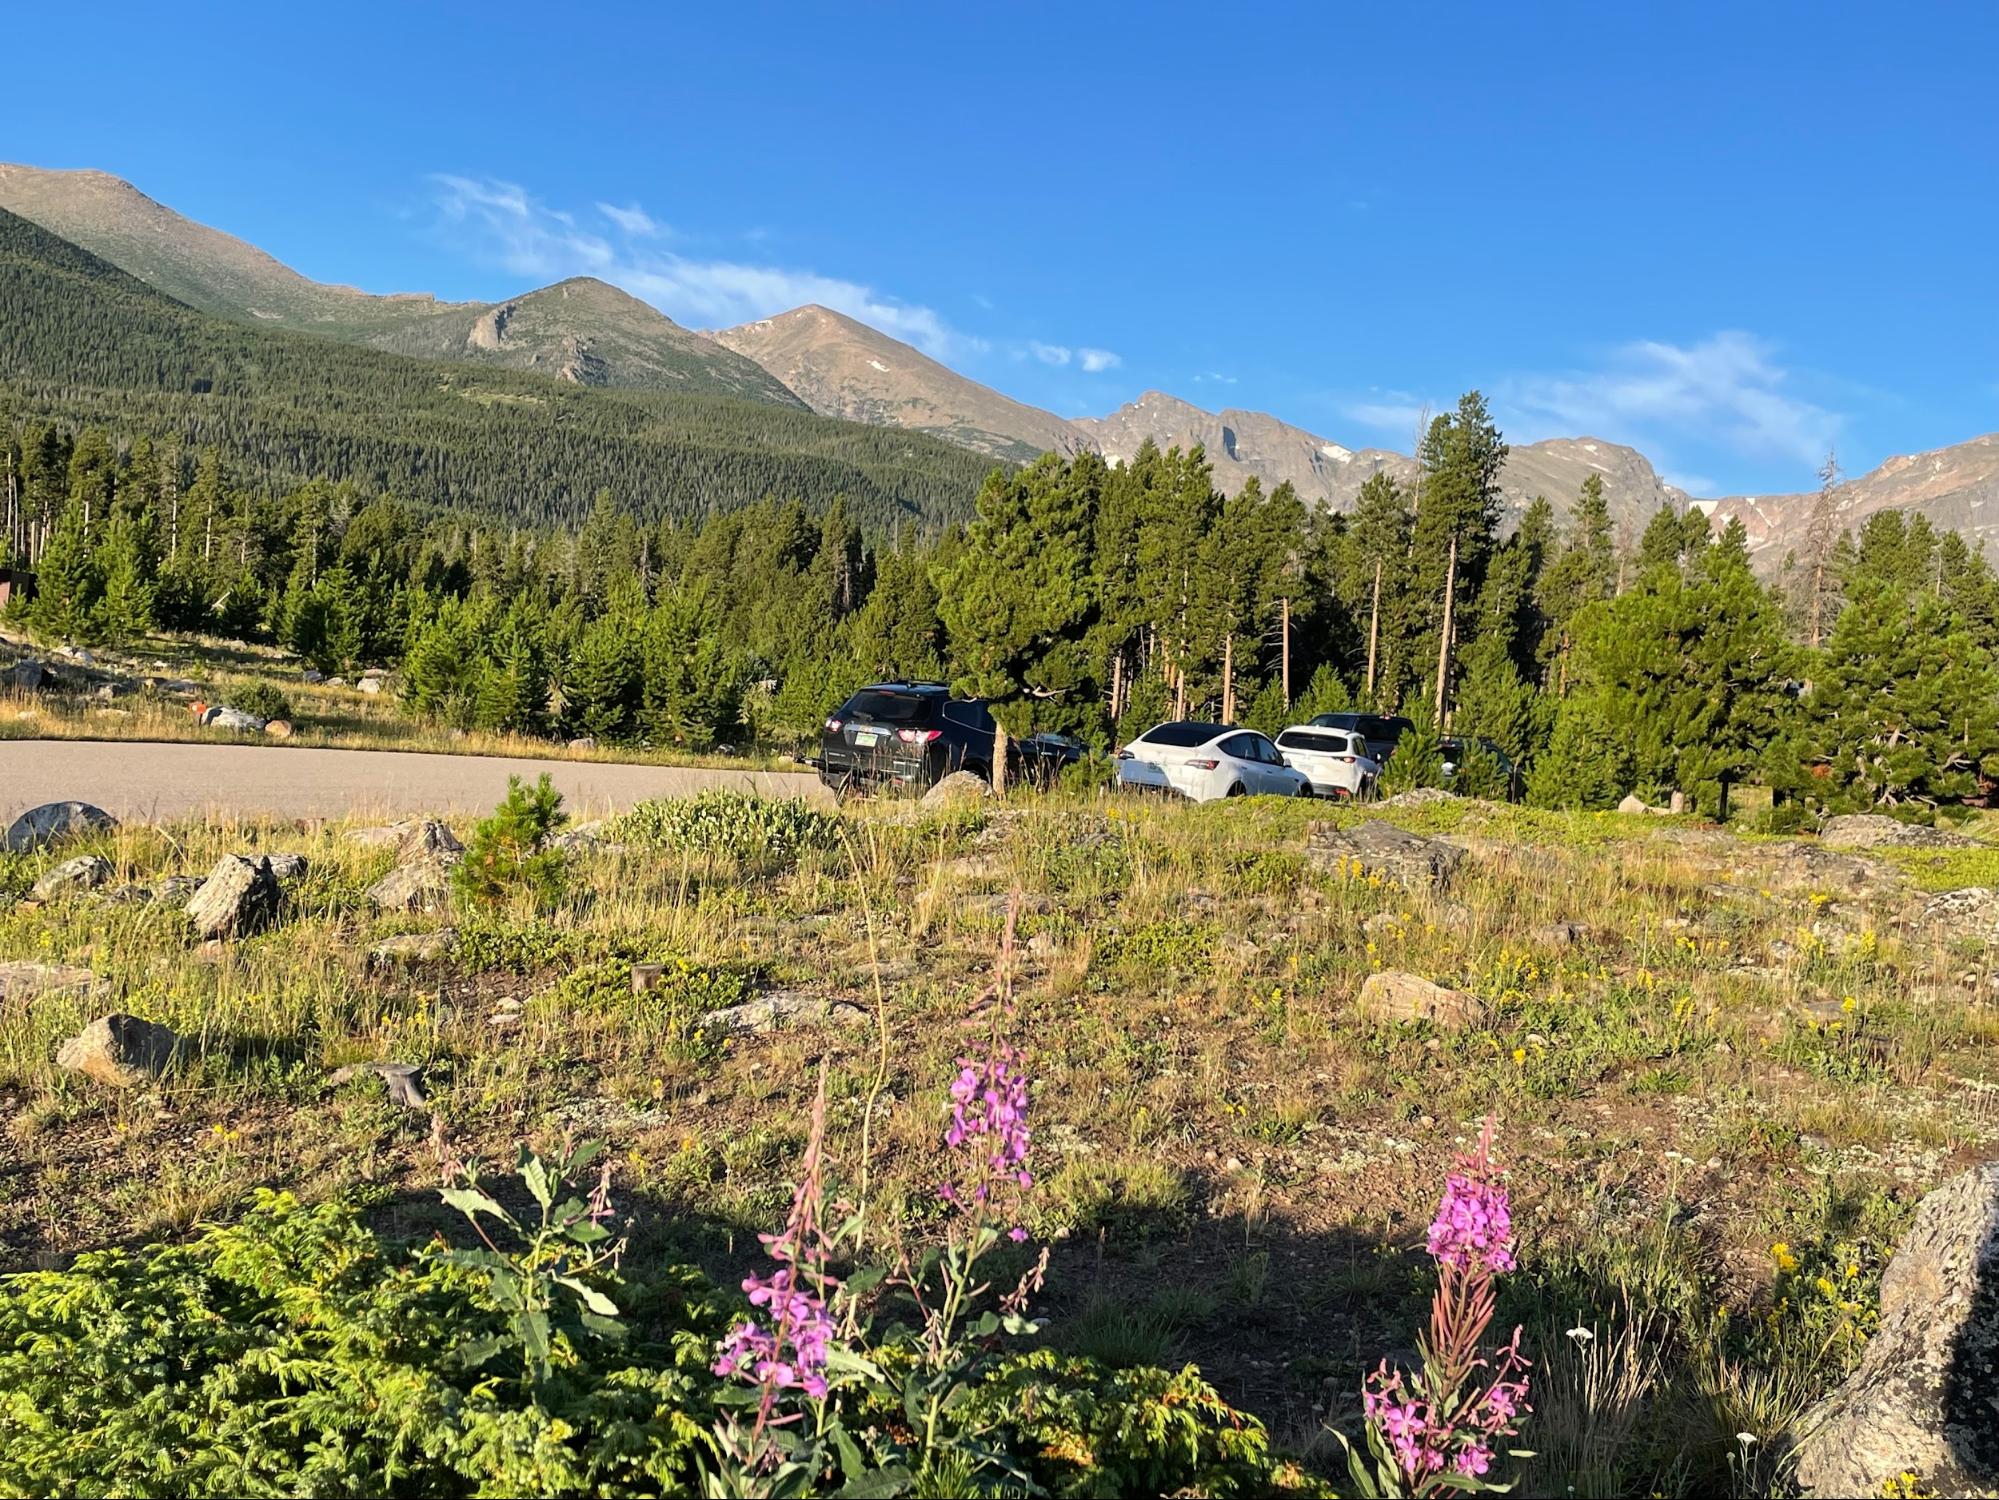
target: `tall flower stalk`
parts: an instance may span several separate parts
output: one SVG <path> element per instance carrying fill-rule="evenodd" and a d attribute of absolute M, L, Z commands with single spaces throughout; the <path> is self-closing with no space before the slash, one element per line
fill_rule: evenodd
<path fill-rule="evenodd" d="M 1510 1202 L 1492 1159 L 1494 1122 L 1488 1117 L 1474 1152 L 1460 1157 L 1449 1177 L 1427 1237 L 1427 1251 L 1437 1263 L 1438 1279 L 1428 1329 L 1418 1342 L 1422 1368 L 1411 1373 L 1391 1368 L 1385 1360 L 1365 1379 L 1362 1396 L 1368 1461 L 1349 1444 L 1349 1469 L 1360 1492 L 1372 1496 L 1435 1496 L 1509 1489 L 1492 1475 L 1503 1441 L 1517 1433 L 1519 1418 L 1528 1412 L 1529 1362 L 1520 1351 L 1521 1330 L 1489 1353 L 1480 1352 L 1495 1314 L 1495 1279 L 1515 1267 Z"/>

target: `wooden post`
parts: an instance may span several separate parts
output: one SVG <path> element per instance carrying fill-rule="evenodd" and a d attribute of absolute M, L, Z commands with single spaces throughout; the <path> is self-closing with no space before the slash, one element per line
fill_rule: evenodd
<path fill-rule="evenodd" d="M 1290 658 L 1290 617 L 1289 600 L 1287 595 L 1281 601 L 1281 679 L 1282 691 L 1287 710 L 1292 701 Z"/>

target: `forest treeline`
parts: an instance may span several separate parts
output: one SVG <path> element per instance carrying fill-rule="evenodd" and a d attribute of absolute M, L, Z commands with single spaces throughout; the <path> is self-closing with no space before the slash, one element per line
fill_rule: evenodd
<path fill-rule="evenodd" d="M 935 526 L 964 517 L 991 462 L 931 437 L 827 419 L 800 409 L 709 395 L 585 389 L 545 376 L 413 359 L 304 334 L 243 326 L 190 309 L 26 220 L 0 210 L 0 410 L 17 418 L 149 434 L 192 451 L 217 449 L 241 482 L 276 493 L 315 478 L 345 479 L 425 509 L 454 508 L 505 522 L 551 527 L 578 525 L 602 490 L 642 516 L 693 519 L 773 495 L 844 496 L 850 512 L 875 536 L 909 523 Z"/>
<path fill-rule="evenodd" d="M 101 429 L 24 428 L 0 450 L 13 511 L 52 517 L 29 621 L 41 634 L 81 641 L 190 627 L 277 640 L 328 671 L 395 667 L 408 711 L 447 724 L 681 746 L 808 744 L 824 716 L 861 681 L 930 678 L 991 698 L 1011 734 L 1059 729 L 1104 750 L 1167 716 L 1228 717 L 1270 730 L 1313 713 L 1361 705 L 1410 714 L 1421 746 L 1444 731 L 1489 739 L 1523 768 L 1535 801 L 1586 808 L 1677 791 L 1717 812 L 1730 786 L 1760 779 L 1804 805 L 1929 807 L 1979 795 L 1999 763 L 1999 582 L 1981 554 L 1918 518 L 1885 511 L 1787 574 L 1789 592 L 1758 580 L 1738 521 L 1715 533 L 1702 512 L 1660 509 L 1633 547 L 1619 548 L 1598 479 L 1586 480 L 1563 525 L 1542 498 L 1504 535 L 1496 479 L 1506 446 L 1475 392 L 1428 429 L 1416 483 L 1370 479 L 1351 515 L 1308 509 L 1287 486 L 1221 495 L 1202 451 L 1144 449 L 1122 466 L 1088 453 L 988 475 L 969 523 L 873 541 L 846 501 L 763 500 L 697 521 L 640 518 L 602 495 L 573 533 L 503 526 L 463 514 L 427 515 L 354 483 L 309 482 L 275 495 L 243 482 L 220 454 L 115 442 Z"/>

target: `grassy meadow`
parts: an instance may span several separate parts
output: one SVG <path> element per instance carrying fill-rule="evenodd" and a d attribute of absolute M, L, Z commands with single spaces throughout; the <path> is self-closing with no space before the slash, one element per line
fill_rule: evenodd
<path fill-rule="evenodd" d="M 1054 794 L 929 812 L 904 802 L 849 806 L 825 846 L 749 854 L 636 839 L 574 856 L 556 908 L 384 916 L 362 894 L 395 860 L 332 823 L 130 826 L 36 855 L 0 856 L 0 958 L 80 965 L 99 977 L 95 990 L 0 1002 L 0 1270 L 57 1267 L 89 1248 L 175 1238 L 235 1214 L 258 1185 L 358 1201 L 386 1236 L 464 1232 L 436 1202 L 443 1159 L 584 1138 L 608 1142 L 620 1204 L 637 1213 L 633 1255 L 697 1261 L 728 1286 L 786 1214 L 822 1069 L 836 1185 L 912 1246 L 937 1232 L 946 1087 L 958 1055 L 999 1020 L 1031 1071 L 1037 1175 L 1025 1228 L 1055 1249 L 1044 1300 L 1055 1344 L 1115 1366 L 1196 1363 L 1228 1400 L 1266 1419 L 1278 1447 L 1329 1473 L 1338 1461 L 1327 1425 L 1354 1415 L 1362 1372 L 1409 1350 L 1428 1303 L 1422 1238 L 1451 1158 L 1495 1115 L 1521 1246 L 1499 1310 L 1536 1363 L 1526 1493 L 1772 1493 L 1798 1415 L 1848 1370 L 1869 1333 L 1881 1269 L 1924 1190 L 1999 1151 L 1999 1011 L 1989 955 L 1942 944 L 1905 920 L 1919 893 L 1999 876 L 1999 849 L 1897 854 L 1867 898 L 1798 881 L 1790 845 L 1673 819 L 1545 813 L 1458 800 L 1366 811 L 1261 799 L 1203 806 Z M 205 872 L 222 853 L 284 851 L 311 862 L 270 931 L 203 945 L 177 908 L 101 899 L 20 900 L 43 870 L 80 851 L 105 855 L 123 882 Z M 1469 853 L 1448 890 L 1422 893 L 1309 863 L 1306 825 L 1373 815 L 1462 842 Z M 168 1024 L 190 1041 L 189 1055 L 159 1088 L 113 1093 L 55 1068 L 56 1046 L 113 1008 Z M 1409 970 L 1479 997 L 1485 1019 L 1458 1031 L 1362 1021 L 1353 1000 L 1374 970 Z M 866 1023 L 718 1039 L 698 1017 L 774 988 L 854 1000 Z M 420 1064 L 434 1113 L 400 1107 L 372 1077 L 332 1088 L 329 1071 L 362 1060 Z M 390 935 L 450 926 L 441 960 L 371 966 L 368 951 Z M 660 985 L 635 995 L 632 967 L 663 964 Z"/>

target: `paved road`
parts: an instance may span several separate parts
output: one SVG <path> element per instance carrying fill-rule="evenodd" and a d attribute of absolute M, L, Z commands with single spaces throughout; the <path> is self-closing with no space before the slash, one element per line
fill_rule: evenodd
<path fill-rule="evenodd" d="M 799 797 L 831 805 L 815 774 L 660 767 L 557 759 L 549 760 L 317 748 L 177 743 L 28 740 L 0 742 L 0 828 L 28 807 L 72 798 L 94 803 L 125 821 L 154 821 L 205 812 L 296 817 L 403 816 L 419 812 L 488 811 L 505 793 L 509 774 L 532 779 L 547 770 L 575 816 L 601 815 L 649 798 L 686 795 L 723 785 L 774 796 Z"/>

